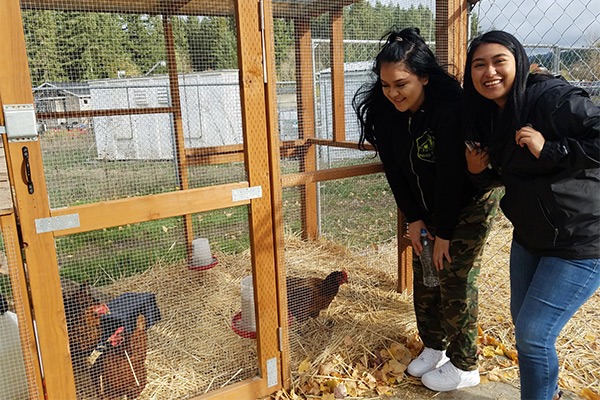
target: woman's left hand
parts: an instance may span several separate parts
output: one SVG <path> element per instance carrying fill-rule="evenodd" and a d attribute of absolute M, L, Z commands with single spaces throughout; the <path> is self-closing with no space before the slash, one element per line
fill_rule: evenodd
<path fill-rule="evenodd" d="M 533 128 L 529 123 L 516 132 L 515 139 L 517 145 L 521 147 L 527 146 L 529 150 L 535 157 L 539 159 L 540 154 L 543 147 L 545 143 L 545 139 L 541 133 Z"/>
<path fill-rule="evenodd" d="M 438 271 L 441 271 L 444 267 L 444 257 L 450 264 L 452 261 L 449 252 L 450 241 L 436 236 L 434 243 L 433 260 L 435 266 Z"/>

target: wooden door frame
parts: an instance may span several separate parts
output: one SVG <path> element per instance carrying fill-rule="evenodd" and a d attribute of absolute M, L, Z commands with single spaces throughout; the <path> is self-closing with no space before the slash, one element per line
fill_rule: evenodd
<path fill-rule="evenodd" d="M 185 204 L 194 210 L 209 206 L 201 202 L 192 203 L 191 197 L 199 192 L 216 190 L 222 201 L 216 206 L 212 197 L 211 209 L 231 204 L 231 188 L 258 187 L 262 188 L 262 196 L 248 201 L 240 201 L 233 205 L 250 204 L 249 225 L 252 249 L 252 268 L 257 312 L 257 335 L 258 365 L 261 375 L 207 394 L 201 397 L 220 398 L 255 398 L 265 396 L 281 388 L 285 369 L 282 363 L 280 310 L 278 306 L 282 296 L 277 284 L 281 279 L 280 263 L 283 256 L 283 225 L 280 212 L 281 186 L 279 178 L 279 145 L 276 127 L 275 87 L 274 66 L 265 67 L 263 63 L 265 54 L 263 34 L 266 26 L 272 36 L 271 1 L 258 2 L 245 0 L 234 0 L 237 21 L 244 148 L 248 181 L 221 187 L 191 189 L 159 195 L 105 202 L 99 203 L 100 209 L 119 207 L 133 209 L 133 202 L 142 202 L 142 209 L 155 211 L 142 216 L 137 212 L 138 219 L 131 223 L 177 214 L 172 204 Z M 45 392 L 38 395 L 53 399 L 72 399 L 76 395 L 55 245 L 55 237 L 73 233 L 97 229 L 100 219 L 91 205 L 77 206 L 51 210 L 45 180 L 40 143 L 32 131 L 33 138 L 21 141 L 10 141 L 7 145 L 7 156 L 16 205 L 16 213 L 20 222 L 19 229 L 22 239 L 19 245 L 28 266 L 28 281 L 31 294 L 31 306 L 34 311 L 41 359 L 44 366 Z M 21 104 L 34 105 L 19 0 L 8 0 L 0 16 L 0 32 L 4 39 L 0 47 L 0 104 Z M 45 218 L 58 217 L 76 212 L 81 219 L 79 227 L 60 231 L 38 232 L 35 222 Z M 31 176 L 34 190 L 31 194 L 22 173 L 24 162 L 22 152 L 25 146 L 29 152 Z M 185 159 L 182 140 L 176 154 Z M 176 83 L 176 74 L 171 70 L 171 84 Z M 272 83 L 267 85 L 266 70 L 271 75 Z M 113 217 L 111 222 L 104 218 L 105 224 L 119 223 Z M 167 20 L 165 28 L 167 36 L 171 30 Z"/>
<path fill-rule="evenodd" d="M 37 233 L 35 220 L 51 217 L 39 141 L 35 138 L 21 141 L 11 140 L 7 141 L 6 150 L 9 175 L 16 204 L 16 214 L 18 218 L 21 241 L 19 245 L 27 268 L 30 299 L 34 311 L 41 362 L 44 367 L 44 382 L 47 398 L 54 399 L 75 399 L 75 385 L 70 357 L 69 346 L 53 232 Z M 19 0 L 6 0 L 3 4 L 0 19 L 0 102 L 3 107 L 7 105 L 34 105 Z M 33 191 L 31 194 L 24 175 L 24 158 L 23 151 L 26 147 L 28 152 L 31 180 Z M 7 122 L 3 110 L 3 123 Z M 35 132 L 25 132 L 34 136 Z"/>

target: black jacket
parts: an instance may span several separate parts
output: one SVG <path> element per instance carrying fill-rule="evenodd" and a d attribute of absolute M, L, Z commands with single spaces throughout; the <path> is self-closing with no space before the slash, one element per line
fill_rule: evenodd
<path fill-rule="evenodd" d="M 464 155 L 465 147 L 460 130 L 460 102 L 442 101 L 431 102 L 426 100 L 422 107 L 412 116 L 407 112 L 399 112 L 394 108 L 380 115 L 375 122 L 375 137 L 379 154 L 383 164 L 386 176 L 398 206 L 405 216 L 408 222 L 423 220 L 429 226 L 434 228 L 434 234 L 444 239 L 451 240 L 461 209 L 471 201 L 478 191 L 470 181 L 466 173 L 466 164 Z"/>
<path fill-rule="evenodd" d="M 506 135 L 508 139 L 497 149 L 490 152 L 493 171 L 487 170 L 475 177 L 481 183 L 497 178 L 505 187 L 505 194 L 500 204 L 504 213 L 514 226 L 514 239 L 528 250 L 540 256 L 551 256 L 569 259 L 584 259 L 600 257 L 600 108 L 595 106 L 584 91 L 556 78 L 542 80 L 530 77 L 527 88 L 525 108 L 522 112 L 524 125 L 528 123 L 535 129 L 541 132 L 546 140 L 538 160 L 526 148 L 517 146 L 512 132 Z"/>

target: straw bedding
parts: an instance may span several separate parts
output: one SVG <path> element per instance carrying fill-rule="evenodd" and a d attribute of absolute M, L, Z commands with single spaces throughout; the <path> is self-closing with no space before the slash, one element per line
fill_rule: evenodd
<path fill-rule="evenodd" d="M 346 269 L 350 282 L 341 286 L 339 293 L 327 310 L 300 326 L 295 324 L 290 327 L 290 347 L 292 378 L 292 390 L 278 392 L 273 397 L 283 399 L 320 398 L 333 400 L 336 396 L 363 399 L 403 393 L 409 400 L 411 392 L 422 391 L 419 380 L 404 375 L 405 366 L 420 350 L 422 345 L 417 336 L 410 293 L 396 293 L 397 267 L 396 242 L 390 242 L 358 251 L 324 240 L 306 243 L 291 234 L 285 237 L 287 274 L 324 277 L 331 271 Z M 183 266 L 157 266 L 135 277 L 119 281 L 105 289 L 110 296 L 127 291 L 148 291 L 156 293 L 163 320 L 149 330 L 148 383 L 140 399 L 179 399 L 201 394 L 258 374 L 254 340 L 239 337 L 231 330 L 231 317 L 240 310 L 240 280 L 250 273 L 250 251 L 233 256 L 218 253 L 219 264 L 211 270 L 203 272 L 189 271 Z M 503 380 L 518 386 L 518 366 L 511 358 L 515 356 L 513 331 L 508 308 L 509 291 L 508 256 L 511 232 L 508 222 L 500 217 L 496 223 L 486 246 L 480 280 L 480 369 L 483 380 Z M 600 386 L 600 358 L 596 355 L 600 347 L 600 293 L 596 293 L 572 319 L 559 337 L 560 385 L 591 400 Z M 78 390 L 86 385 L 79 383 Z"/>

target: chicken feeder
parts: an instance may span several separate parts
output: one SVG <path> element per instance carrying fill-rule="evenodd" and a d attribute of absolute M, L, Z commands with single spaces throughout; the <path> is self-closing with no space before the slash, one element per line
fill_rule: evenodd
<path fill-rule="evenodd" d="M 192 241 L 192 260 L 191 265 L 188 266 L 189 269 L 197 271 L 202 271 L 207 270 L 212 268 L 218 264 L 218 260 L 211 252 L 210 246 L 209 242 L 207 238 L 197 238 Z"/>
<path fill-rule="evenodd" d="M 239 336 L 252 339 L 256 338 L 256 329 L 255 310 L 252 275 L 243 278 L 241 282 L 241 311 L 234 315 L 232 322 L 232 328 Z"/>

